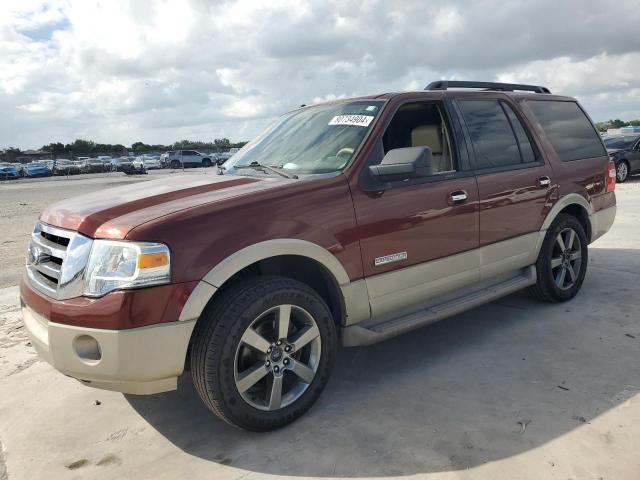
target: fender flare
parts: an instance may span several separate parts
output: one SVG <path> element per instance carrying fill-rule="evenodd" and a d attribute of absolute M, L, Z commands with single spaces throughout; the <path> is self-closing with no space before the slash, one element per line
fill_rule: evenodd
<path fill-rule="evenodd" d="M 290 255 L 306 257 L 320 263 L 334 278 L 345 297 L 345 290 L 351 282 L 346 271 L 340 262 L 331 252 L 316 244 L 308 241 L 296 239 L 275 239 L 257 243 L 246 247 L 232 254 L 209 271 L 198 284 L 187 300 L 178 319 L 184 321 L 198 319 L 211 298 L 220 287 L 235 274 L 248 266 L 261 260 L 277 256 Z"/>
<path fill-rule="evenodd" d="M 582 196 L 576 193 L 571 193 L 560 198 L 554 205 L 546 216 L 540 229 L 540 233 L 536 247 L 536 258 L 538 256 L 547 231 L 560 212 L 569 205 L 577 205 L 581 207 L 586 211 L 590 225 L 593 238 L 594 227 L 593 212 L 594 214 L 593 206 Z"/>
<path fill-rule="evenodd" d="M 584 208 L 588 216 L 591 217 L 594 213 L 592 205 L 582 196 L 576 193 L 571 193 L 560 198 L 555 204 L 546 216 L 541 228 L 541 230 L 547 230 L 560 212 L 569 205 L 576 204 Z"/>

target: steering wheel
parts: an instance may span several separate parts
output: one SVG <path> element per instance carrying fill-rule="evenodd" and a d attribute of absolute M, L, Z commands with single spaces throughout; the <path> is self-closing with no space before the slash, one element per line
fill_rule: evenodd
<path fill-rule="evenodd" d="M 349 156 L 353 154 L 354 153 L 354 149 L 350 147 L 344 147 L 337 152 L 335 156 L 337 157 L 344 156 Z"/>

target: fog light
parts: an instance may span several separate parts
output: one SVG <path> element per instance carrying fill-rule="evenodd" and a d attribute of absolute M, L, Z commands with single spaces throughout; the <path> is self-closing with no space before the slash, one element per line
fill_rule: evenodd
<path fill-rule="evenodd" d="M 88 335 L 82 335 L 75 338 L 73 342 L 74 349 L 79 357 L 83 360 L 95 362 L 100 360 L 102 355 L 99 344 L 96 339 Z"/>

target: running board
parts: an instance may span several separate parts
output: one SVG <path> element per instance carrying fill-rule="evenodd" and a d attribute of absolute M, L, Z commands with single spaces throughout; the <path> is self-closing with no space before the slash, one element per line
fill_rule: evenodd
<path fill-rule="evenodd" d="M 344 328 L 342 342 L 343 346 L 360 346 L 373 344 L 430 324 L 440 320 L 463 312 L 520 290 L 536 283 L 536 269 L 533 265 L 526 268 L 522 274 L 499 283 L 481 289 L 454 299 L 396 318 L 372 326 L 352 325 Z"/>

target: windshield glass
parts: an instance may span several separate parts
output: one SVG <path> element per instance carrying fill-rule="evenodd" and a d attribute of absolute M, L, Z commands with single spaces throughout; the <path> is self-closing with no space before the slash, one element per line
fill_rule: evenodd
<path fill-rule="evenodd" d="M 285 115 L 280 118 L 255 139 L 240 150 L 225 164 L 225 168 L 232 171 L 255 163 L 283 169 L 292 173 L 312 174 L 340 171 L 346 166 L 372 126 L 373 121 L 381 109 L 383 102 L 363 100 L 339 104 L 321 105 L 300 109 Z M 243 174 L 248 170 L 242 169 Z"/>
<path fill-rule="evenodd" d="M 625 137 L 612 137 L 604 139 L 605 146 L 609 149 L 627 149 L 632 147 L 634 143 L 638 140 L 639 137 L 635 136 L 632 137 L 629 136 Z"/>

